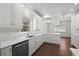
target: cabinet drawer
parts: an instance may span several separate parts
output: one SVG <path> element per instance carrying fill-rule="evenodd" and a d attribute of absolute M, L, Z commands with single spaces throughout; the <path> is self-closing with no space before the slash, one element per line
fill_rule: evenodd
<path fill-rule="evenodd" d="M 12 46 L 1 49 L 1 56 L 12 56 L 12 47 L 10 47 Z"/>

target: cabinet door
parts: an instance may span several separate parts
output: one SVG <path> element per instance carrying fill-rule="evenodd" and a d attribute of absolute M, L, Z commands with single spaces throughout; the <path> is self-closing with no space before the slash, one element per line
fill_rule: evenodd
<path fill-rule="evenodd" d="M 8 3 L 0 3 L 0 26 L 10 26 L 11 24 L 10 23 L 12 19 L 11 20 L 12 12 L 11 14 L 12 10 L 12 4 Z"/>
<path fill-rule="evenodd" d="M 49 34 L 44 34 L 43 37 L 44 41 L 46 42 L 50 41 L 47 39 L 50 39 L 48 35 Z"/>
<path fill-rule="evenodd" d="M 77 36 L 73 36 L 71 41 L 74 46 L 79 49 L 79 37 Z"/>
<path fill-rule="evenodd" d="M 40 40 L 39 36 L 36 36 L 34 40 L 35 40 L 35 50 L 37 50 L 38 49 L 40 44 Z"/>
<path fill-rule="evenodd" d="M 1 56 L 12 56 L 12 47 L 10 47 L 12 46 L 1 49 Z"/>
<path fill-rule="evenodd" d="M 29 40 L 29 55 L 31 55 L 41 46 L 44 41 L 41 39 L 41 35 L 40 35 L 38 36 L 37 36 Z"/>
<path fill-rule="evenodd" d="M 14 8 L 13 9 L 14 13 L 13 17 L 14 15 L 14 22 L 16 27 L 21 29 L 23 26 L 23 20 L 24 14 L 24 10 L 21 4 L 14 4 Z"/>
<path fill-rule="evenodd" d="M 30 39 L 29 42 L 29 55 L 31 56 L 35 51 L 35 40 L 34 39 Z"/>
<path fill-rule="evenodd" d="M 42 34 L 41 36 L 41 40 L 43 40 L 43 44 L 45 42 L 47 38 L 46 38 L 45 34 Z"/>
<path fill-rule="evenodd" d="M 37 46 L 38 44 L 37 48 L 38 48 L 44 43 L 43 39 L 44 40 L 42 37 L 42 35 L 39 35 L 37 38 L 38 42 L 37 40 Z"/>
<path fill-rule="evenodd" d="M 54 34 L 47 34 L 46 37 L 47 37 L 46 42 L 51 43 L 59 44 L 60 42 L 60 35 Z"/>
<path fill-rule="evenodd" d="M 43 42 L 47 42 L 48 36 L 47 38 L 47 34 L 43 34 L 42 36 Z"/>
<path fill-rule="evenodd" d="M 53 35 L 47 34 L 46 37 L 46 39 L 47 37 L 46 42 L 51 43 L 53 43 Z"/>

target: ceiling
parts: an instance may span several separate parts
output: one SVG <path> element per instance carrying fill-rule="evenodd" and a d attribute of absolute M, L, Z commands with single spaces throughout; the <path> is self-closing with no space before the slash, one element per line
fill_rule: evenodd
<path fill-rule="evenodd" d="M 67 14 L 74 12 L 78 11 L 77 12 L 79 11 L 79 7 L 78 9 L 79 5 L 79 4 L 69 3 L 29 3 L 25 5 L 31 6 L 29 7 L 33 10 L 37 10 L 40 14 L 45 15 L 43 14 L 54 15 L 59 15 L 64 14 L 62 15 Z"/>

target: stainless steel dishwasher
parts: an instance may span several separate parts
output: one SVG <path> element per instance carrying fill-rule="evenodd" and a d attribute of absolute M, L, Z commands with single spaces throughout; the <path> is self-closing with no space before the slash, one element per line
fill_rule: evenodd
<path fill-rule="evenodd" d="M 28 56 L 28 40 L 25 41 L 17 44 L 16 44 L 12 46 L 12 56 Z"/>

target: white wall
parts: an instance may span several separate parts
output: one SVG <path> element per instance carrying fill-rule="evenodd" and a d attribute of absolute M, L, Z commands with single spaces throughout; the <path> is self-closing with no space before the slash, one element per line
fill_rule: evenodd
<path fill-rule="evenodd" d="M 71 43 L 77 48 L 79 48 L 79 14 L 75 15 L 72 15 L 71 28 Z"/>
<path fill-rule="evenodd" d="M 75 15 L 73 15 L 72 18 L 71 26 L 72 30 L 72 33 L 77 34 L 78 34 L 77 30 L 79 29 L 79 14 Z"/>

